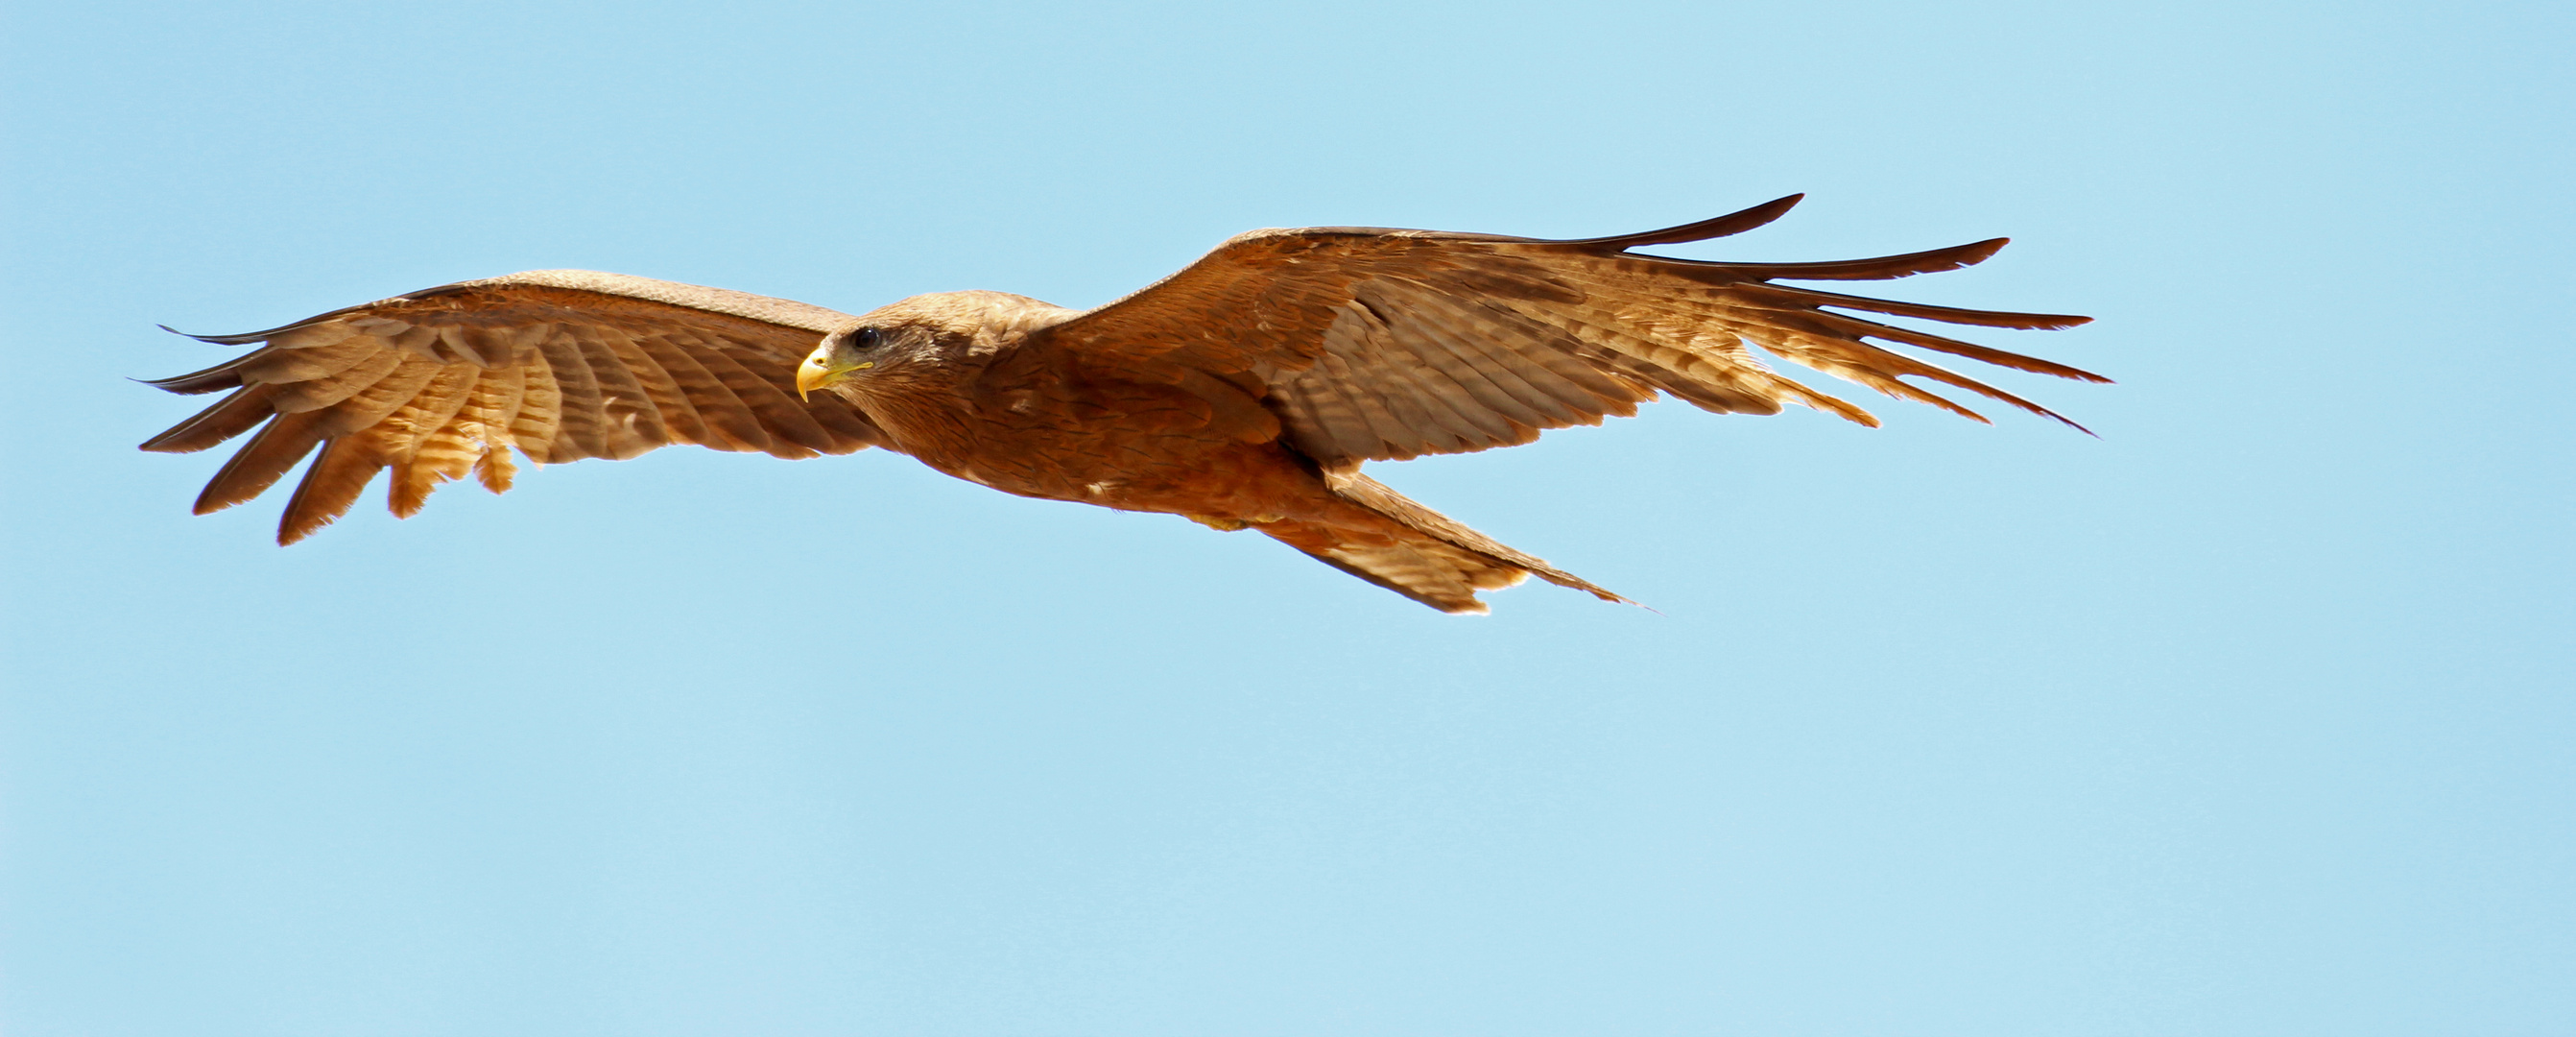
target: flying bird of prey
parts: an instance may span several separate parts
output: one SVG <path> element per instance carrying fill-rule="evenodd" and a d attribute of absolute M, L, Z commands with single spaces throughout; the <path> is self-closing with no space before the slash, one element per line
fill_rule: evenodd
<path fill-rule="evenodd" d="M 1087 312 L 989 290 L 919 295 L 858 316 L 786 300 L 617 274 L 552 269 L 440 286 L 248 334 L 195 337 L 258 350 L 217 367 L 148 384 L 185 395 L 233 389 L 222 401 L 141 445 L 145 451 L 192 452 L 258 430 L 217 472 L 194 506 L 200 515 L 252 499 L 314 453 L 283 513 L 278 542 L 292 544 L 342 515 L 379 471 L 391 467 L 389 508 L 408 518 L 439 483 L 473 476 L 495 494 L 513 482 L 512 449 L 539 463 L 631 457 L 674 442 L 795 459 L 880 447 L 907 454 L 946 474 L 1018 495 L 1180 515 L 1221 530 L 1253 529 L 1352 575 L 1448 613 L 1487 611 L 1476 594 L 1536 577 L 1611 601 L 1626 600 L 1401 496 L 1361 472 L 1362 463 L 1530 443 L 1544 430 L 1599 422 L 1666 393 L 1714 413 L 1774 414 L 1793 402 L 1874 427 L 1867 411 L 1773 372 L 1747 346 L 1891 395 L 1986 419 L 1903 378 L 1942 383 L 2065 422 L 2041 405 L 1869 340 L 2090 382 L 2104 378 L 2067 366 L 1854 315 L 1858 313 L 2027 330 L 2073 327 L 2088 317 L 1969 310 L 1880 300 L 1776 283 L 1888 279 L 1965 267 L 1993 255 L 2006 240 L 1844 262 L 1724 263 L 1641 255 L 1631 249 L 1729 236 L 1771 222 L 1801 198 L 1794 195 L 1726 216 L 1649 232 L 1572 241 L 1347 226 L 1247 232 L 1158 283 Z"/>

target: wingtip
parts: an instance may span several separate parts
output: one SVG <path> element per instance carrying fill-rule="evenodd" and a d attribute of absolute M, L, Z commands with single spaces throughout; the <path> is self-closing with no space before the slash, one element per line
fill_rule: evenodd
<path fill-rule="evenodd" d="M 1761 227 L 1775 221 L 1799 204 L 1807 195 L 1799 191 L 1720 218 L 1726 222 L 1721 233 L 1711 236 L 1729 236 Z"/>
<path fill-rule="evenodd" d="M 1677 244 L 1708 240 L 1735 235 L 1763 226 L 1777 219 L 1805 197 L 1804 192 L 1785 196 L 1725 215 L 1681 225 L 1636 233 L 1593 238 L 1550 240 L 1546 244 L 1612 252 L 1656 245 Z"/>
<path fill-rule="evenodd" d="M 1795 192 L 1745 210 L 1748 213 L 1762 213 L 1766 215 L 1766 221 L 1783 215 L 1802 202 L 1807 195 L 1803 192 Z"/>
<path fill-rule="evenodd" d="M 1664 615 L 1661 611 L 1640 601 L 1598 587 L 1588 588 L 1595 598 L 1608 603 L 1634 606 L 1659 615 Z"/>
<path fill-rule="evenodd" d="M 181 331 L 165 324 L 155 324 L 159 329 L 172 334 L 198 341 L 216 344 L 242 344 L 228 340 L 235 336 L 203 335 Z"/>
<path fill-rule="evenodd" d="M 245 345 L 266 340 L 301 325 L 291 325 L 266 331 L 228 335 L 204 335 L 181 331 L 164 324 L 155 324 L 163 331 L 202 342 L 223 345 Z"/>
<path fill-rule="evenodd" d="M 2026 323 L 2019 325 L 2006 325 L 2020 328 L 2024 330 L 2065 330 L 2091 323 L 2096 319 L 2088 316 L 2060 314 L 2021 314 L 2020 316 L 2028 319 Z"/>
<path fill-rule="evenodd" d="M 195 395 L 230 388 L 239 388 L 243 384 L 237 370 L 242 361 L 237 360 L 217 367 L 163 379 L 127 379 L 144 385 L 181 395 Z"/>

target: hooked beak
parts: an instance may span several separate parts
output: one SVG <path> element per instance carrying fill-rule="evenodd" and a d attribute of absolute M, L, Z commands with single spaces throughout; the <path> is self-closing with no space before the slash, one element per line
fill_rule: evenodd
<path fill-rule="evenodd" d="M 801 400 L 809 398 L 812 391 L 827 388 L 846 380 L 850 372 L 872 368 L 873 362 L 852 362 L 834 358 L 836 339 L 819 347 L 800 364 L 796 373 L 796 387 Z"/>

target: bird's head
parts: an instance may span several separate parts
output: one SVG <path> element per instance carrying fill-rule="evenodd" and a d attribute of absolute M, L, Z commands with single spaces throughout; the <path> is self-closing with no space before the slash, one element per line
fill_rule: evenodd
<path fill-rule="evenodd" d="M 894 306 L 861 317 L 854 325 L 829 334 L 799 366 L 795 379 L 800 396 L 838 387 L 846 397 L 879 396 L 902 384 L 941 384 L 959 375 L 958 362 L 972 351 L 972 328 L 919 315 L 895 312 Z"/>
<path fill-rule="evenodd" d="M 976 291 L 931 294 L 910 298 L 861 316 L 851 326 L 829 334 L 799 366 L 796 379 L 799 394 L 845 386 L 845 394 L 879 395 L 902 383 L 942 384 L 963 376 L 980 360 L 1007 348 L 1032 329 L 1070 316 L 1072 311 L 1005 293 Z"/>
<path fill-rule="evenodd" d="M 796 387 L 801 397 L 809 396 L 813 391 L 831 388 L 891 366 L 897 362 L 897 351 L 894 347 L 905 329 L 863 324 L 827 335 L 799 366 L 796 375 Z"/>

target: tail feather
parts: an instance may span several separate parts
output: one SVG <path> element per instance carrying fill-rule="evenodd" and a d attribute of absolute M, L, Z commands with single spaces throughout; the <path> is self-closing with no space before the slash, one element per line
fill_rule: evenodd
<path fill-rule="evenodd" d="M 1534 575 L 1553 584 L 1583 591 L 1609 602 L 1635 604 L 1630 600 L 1509 547 L 1401 495 L 1356 471 L 1327 474 L 1334 495 L 1355 507 L 1349 519 L 1337 521 L 1290 519 L 1257 524 L 1262 532 L 1347 573 L 1444 612 L 1482 614 L 1491 611 L 1476 592 L 1511 587 Z"/>
<path fill-rule="evenodd" d="M 1491 607 L 1476 597 L 1477 591 L 1501 589 L 1521 583 L 1529 575 L 1520 569 L 1496 563 L 1437 541 L 1402 541 L 1383 538 L 1353 538 L 1347 529 L 1293 521 L 1263 525 L 1262 531 L 1339 570 L 1439 610 L 1453 614 L 1488 614 Z"/>

